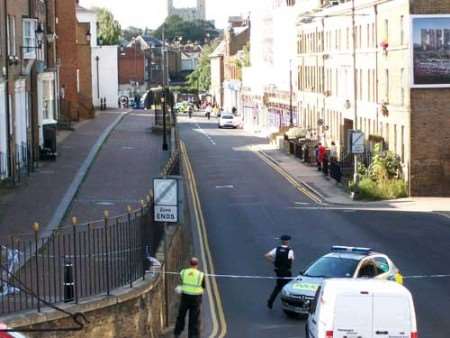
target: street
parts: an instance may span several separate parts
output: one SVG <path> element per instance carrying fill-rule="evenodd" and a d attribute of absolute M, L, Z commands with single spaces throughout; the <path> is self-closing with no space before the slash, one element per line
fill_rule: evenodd
<path fill-rule="evenodd" d="M 197 182 L 216 274 L 269 276 L 273 274 L 272 266 L 262 257 L 267 251 L 278 245 L 277 236 L 286 233 L 292 236 L 291 246 L 295 251 L 294 274 L 302 270 L 311 262 L 328 251 L 332 245 L 344 245 L 369 247 L 389 255 L 405 276 L 425 276 L 450 273 L 448 242 L 450 235 L 450 219 L 440 215 L 425 213 L 392 212 L 388 210 L 375 211 L 344 208 L 338 210 L 327 205 L 318 205 L 260 159 L 248 146 L 266 143 L 265 139 L 254 137 L 241 130 L 218 129 L 216 119 L 208 120 L 201 118 L 180 118 L 179 123 L 181 137 L 187 148 Z M 268 280 L 217 278 L 226 324 L 226 337 L 305 337 L 304 320 L 287 318 L 281 310 L 279 300 L 275 302 L 273 310 L 267 309 L 266 302 L 275 282 Z M 449 278 L 421 278 L 417 279 L 406 279 L 405 284 L 413 294 L 416 306 L 419 336 L 427 338 L 445 338 L 450 330 L 450 322 L 446 319 L 450 309 L 450 287 Z"/>

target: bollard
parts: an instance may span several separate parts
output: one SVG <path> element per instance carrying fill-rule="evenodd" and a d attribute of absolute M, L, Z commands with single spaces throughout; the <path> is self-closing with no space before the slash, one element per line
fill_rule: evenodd
<path fill-rule="evenodd" d="M 70 257 L 66 256 L 65 258 L 64 256 L 64 303 L 68 303 L 74 301 L 74 286 L 73 263 Z"/>

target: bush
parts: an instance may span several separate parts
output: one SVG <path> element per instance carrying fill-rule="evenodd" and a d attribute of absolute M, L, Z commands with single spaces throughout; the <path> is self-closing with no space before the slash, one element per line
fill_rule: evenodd
<path fill-rule="evenodd" d="M 407 196 L 407 190 L 406 183 L 402 180 L 397 179 L 385 180 L 381 180 L 377 182 L 368 177 L 365 177 L 360 180 L 359 185 L 359 199 L 368 200 L 381 200 L 401 198 Z M 355 191 L 355 185 L 353 181 L 349 186 L 351 191 Z"/>

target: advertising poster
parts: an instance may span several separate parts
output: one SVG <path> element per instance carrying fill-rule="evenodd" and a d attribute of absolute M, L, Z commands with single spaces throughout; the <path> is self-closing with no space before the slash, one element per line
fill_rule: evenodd
<path fill-rule="evenodd" d="M 450 87 L 450 15 L 428 15 L 426 16 L 412 16 L 412 39 L 413 43 L 412 52 L 413 63 L 412 82 L 412 86 L 417 87 Z"/>

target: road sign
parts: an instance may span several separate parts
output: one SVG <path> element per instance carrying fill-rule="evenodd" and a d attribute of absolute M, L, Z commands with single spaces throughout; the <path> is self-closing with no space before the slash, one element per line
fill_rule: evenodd
<path fill-rule="evenodd" d="M 351 139 L 352 141 L 352 147 L 351 147 L 353 155 L 354 154 L 363 154 L 364 152 L 364 141 L 365 141 L 364 137 L 364 133 L 359 131 L 354 131 L 353 130 Z"/>
<path fill-rule="evenodd" d="M 154 180 L 154 212 L 155 222 L 165 222 L 174 223 L 178 222 L 178 180 L 173 178 L 158 178 Z"/>
<path fill-rule="evenodd" d="M 176 206 L 163 206 L 155 205 L 155 221 L 157 222 L 161 222 L 176 223 L 178 220 L 178 207 Z"/>

